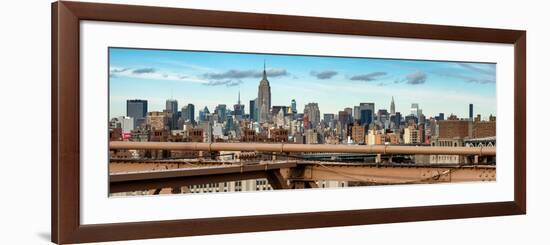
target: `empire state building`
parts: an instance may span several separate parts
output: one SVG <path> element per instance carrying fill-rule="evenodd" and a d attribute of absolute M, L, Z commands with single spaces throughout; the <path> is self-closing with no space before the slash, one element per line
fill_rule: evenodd
<path fill-rule="evenodd" d="M 265 66 L 265 62 L 264 64 L 263 77 L 261 81 L 260 82 L 258 90 L 258 106 L 257 104 L 259 118 L 259 122 L 262 123 L 268 122 L 269 120 L 271 104 L 271 93 L 269 81 L 267 80 L 267 76 Z"/>

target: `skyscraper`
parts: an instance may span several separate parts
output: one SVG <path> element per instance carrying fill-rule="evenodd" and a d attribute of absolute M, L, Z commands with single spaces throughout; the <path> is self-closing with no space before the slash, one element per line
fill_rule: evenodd
<path fill-rule="evenodd" d="M 303 120 L 303 126 L 306 130 L 307 129 L 311 128 L 311 123 L 309 117 L 309 115 L 304 113 Z"/>
<path fill-rule="evenodd" d="M 343 109 L 345 110 L 343 111 L 346 111 L 350 117 L 353 115 L 353 109 L 349 107 L 347 107 Z M 352 121 L 348 122 L 351 123 L 352 123 Z"/>
<path fill-rule="evenodd" d="M 351 115 L 345 110 L 338 112 L 338 122 L 340 126 L 340 133 L 345 135 L 347 132 L 347 127 L 349 123 L 350 125 L 351 119 Z"/>
<path fill-rule="evenodd" d="M 238 100 L 237 104 L 234 105 L 234 114 L 236 118 L 236 120 L 240 120 L 242 119 L 244 114 L 244 110 L 245 106 L 242 104 L 241 103 L 240 96 L 240 92 L 239 90 L 238 96 Z"/>
<path fill-rule="evenodd" d="M 173 130 L 177 129 L 177 122 L 179 118 L 178 115 L 178 104 L 177 100 L 172 99 L 168 99 L 167 101 L 166 99 L 166 112 L 170 113 L 169 124 L 170 129 Z"/>
<path fill-rule="evenodd" d="M 326 127 L 330 127 L 331 129 L 335 127 L 334 122 L 335 118 L 335 114 L 330 113 L 327 113 L 323 114 L 323 119 L 325 126 Z"/>
<path fill-rule="evenodd" d="M 438 116 L 435 117 L 436 120 L 441 121 L 439 120 L 444 120 L 444 113 L 439 113 Z"/>
<path fill-rule="evenodd" d="M 362 126 L 367 125 L 374 121 L 375 115 L 375 104 L 373 103 L 360 103 L 360 105 L 354 107 L 354 120 L 356 120 L 360 121 Z"/>
<path fill-rule="evenodd" d="M 304 117 L 307 115 L 311 124 L 312 127 L 316 127 L 319 122 L 320 124 L 320 111 L 318 105 L 318 103 L 309 103 L 305 106 L 304 111 Z"/>
<path fill-rule="evenodd" d="M 370 109 L 364 109 L 360 110 L 360 122 L 362 126 L 369 125 L 374 121 L 373 115 L 374 115 L 373 111 Z"/>
<path fill-rule="evenodd" d="M 222 123 L 225 121 L 227 113 L 227 105 L 223 104 L 220 104 L 216 106 L 214 112 L 215 115 L 212 116 L 216 116 L 218 117 L 213 119 L 216 120 L 217 120 L 218 123 Z"/>
<path fill-rule="evenodd" d="M 184 121 L 184 122 L 188 120 L 193 123 L 194 123 L 195 119 L 195 105 L 190 103 L 182 108 L 181 116 Z"/>
<path fill-rule="evenodd" d="M 395 115 L 395 107 L 394 98 L 392 95 L 392 98 L 390 106 L 390 115 Z"/>
<path fill-rule="evenodd" d="M 210 114 L 209 110 L 206 105 L 204 108 L 204 109 L 199 111 L 199 121 L 202 122 L 210 120 Z"/>
<path fill-rule="evenodd" d="M 389 125 L 394 129 L 399 129 L 401 123 L 402 117 L 400 112 L 396 112 L 395 115 L 391 115 L 390 118 L 392 125 Z"/>
<path fill-rule="evenodd" d="M 417 119 L 419 116 L 419 104 L 417 103 L 412 103 L 411 106 L 411 114 L 415 116 Z"/>
<path fill-rule="evenodd" d="M 265 66 L 265 62 L 264 64 L 263 77 L 261 81 L 260 82 L 258 90 L 258 98 L 257 105 L 259 117 L 259 121 L 260 123 L 264 123 L 269 121 L 269 118 L 271 106 L 271 94 L 269 81 L 267 80 L 267 76 Z"/>
<path fill-rule="evenodd" d="M 470 121 L 473 121 L 473 114 L 474 116 L 473 108 L 473 104 L 469 104 L 469 117 Z"/>
<path fill-rule="evenodd" d="M 360 113 L 361 109 L 360 106 L 354 106 L 353 113 L 353 120 L 360 120 Z"/>
<path fill-rule="evenodd" d="M 128 117 L 132 117 L 134 121 L 133 124 L 133 128 L 136 128 L 140 126 L 145 123 L 145 119 L 148 111 L 148 104 L 147 100 L 143 100 L 135 99 L 133 100 L 127 100 L 127 103 L 126 114 Z"/>
<path fill-rule="evenodd" d="M 293 99 L 291 101 L 291 106 L 292 114 L 296 114 L 297 112 L 297 108 L 296 101 L 297 100 Z"/>
<path fill-rule="evenodd" d="M 249 101 L 249 116 L 251 121 L 257 121 L 256 101 L 258 100 L 254 99 Z"/>
<path fill-rule="evenodd" d="M 388 120 L 389 122 L 389 115 L 387 110 L 385 109 L 379 109 L 377 113 L 377 120 L 384 125 Z"/>

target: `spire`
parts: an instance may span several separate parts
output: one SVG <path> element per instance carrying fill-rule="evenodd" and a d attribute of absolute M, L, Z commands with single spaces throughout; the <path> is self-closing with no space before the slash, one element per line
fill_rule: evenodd
<path fill-rule="evenodd" d="M 264 58 L 264 64 L 263 75 L 263 79 L 267 80 L 266 69 L 266 63 Z"/>
<path fill-rule="evenodd" d="M 238 96 L 238 105 L 242 104 L 241 103 L 240 95 L 240 91 L 239 89 Z"/>
<path fill-rule="evenodd" d="M 395 115 L 395 107 L 394 98 L 392 95 L 392 98 L 390 106 L 390 113 L 391 115 Z"/>

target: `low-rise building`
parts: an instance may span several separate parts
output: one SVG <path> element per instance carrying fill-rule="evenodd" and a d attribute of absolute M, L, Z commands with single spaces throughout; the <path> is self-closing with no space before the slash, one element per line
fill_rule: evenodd
<path fill-rule="evenodd" d="M 421 143 L 419 135 L 419 130 L 413 125 L 409 125 L 408 127 L 404 129 L 403 140 L 405 145 L 406 144 L 417 144 Z"/>
<path fill-rule="evenodd" d="M 430 155 L 429 164 L 458 164 L 465 163 L 465 157 L 461 155 Z M 431 146 L 440 147 L 464 147 L 464 138 L 454 137 L 456 138 L 434 138 L 431 142 Z"/>
<path fill-rule="evenodd" d="M 191 128 L 187 129 L 187 135 L 190 139 L 191 142 L 204 142 L 204 129 L 200 128 Z"/>
<path fill-rule="evenodd" d="M 367 139 L 367 144 L 370 145 L 380 145 L 385 143 L 385 136 L 379 131 L 374 129 L 370 129 L 368 132 Z"/>
<path fill-rule="evenodd" d="M 269 134 L 272 141 L 277 142 L 288 142 L 288 131 L 287 129 L 279 128 L 272 128 L 274 129 L 270 129 L 270 133 Z"/>
<path fill-rule="evenodd" d="M 130 133 L 134 128 L 134 119 L 130 117 L 125 116 L 122 116 L 118 117 L 111 119 L 109 128 L 119 128 L 121 129 L 121 133 L 126 134 Z"/>

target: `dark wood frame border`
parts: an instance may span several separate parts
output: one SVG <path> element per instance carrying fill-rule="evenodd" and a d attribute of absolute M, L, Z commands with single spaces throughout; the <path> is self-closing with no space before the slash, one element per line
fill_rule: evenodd
<path fill-rule="evenodd" d="M 171 8 L 73 2 L 62 1 L 52 4 L 52 146 L 51 198 L 52 210 L 51 222 L 52 241 L 58 243 L 74 243 L 185 236 L 230 233 L 312 228 L 447 219 L 526 214 L 526 41 L 526 31 L 402 23 L 280 15 Z M 515 114 L 514 201 L 486 203 L 358 210 L 249 216 L 222 218 L 188 219 L 181 220 L 87 225 L 80 225 L 79 157 L 80 104 L 79 95 L 79 24 L 81 20 L 105 21 L 249 29 L 390 37 L 500 43 L 513 44 L 515 52 L 515 85 L 514 110 Z"/>

